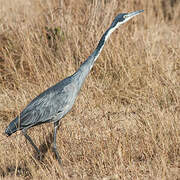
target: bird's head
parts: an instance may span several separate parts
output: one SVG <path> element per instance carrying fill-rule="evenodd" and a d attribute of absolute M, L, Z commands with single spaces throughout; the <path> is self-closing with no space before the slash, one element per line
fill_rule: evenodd
<path fill-rule="evenodd" d="M 135 16 L 139 14 L 145 10 L 140 10 L 138 11 L 133 12 L 129 13 L 126 13 L 118 14 L 113 21 L 111 25 L 111 27 L 116 29 L 117 28 L 122 24 L 126 22 Z"/>

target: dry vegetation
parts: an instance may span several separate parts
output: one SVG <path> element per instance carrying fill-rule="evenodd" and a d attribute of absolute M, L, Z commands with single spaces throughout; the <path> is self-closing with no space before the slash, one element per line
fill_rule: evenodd
<path fill-rule="evenodd" d="M 0 0 L 0 120 L 1 124 L 0 133 L 0 178 L 11 179 L 100 179 L 106 180 L 119 179 L 180 179 L 180 4 L 178 0 L 151 0 L 147 1 L 139 0 L 133 1 L 119 0 L 69 0 L 65 1 L 51 0 Z M 72 74 L 94 49 L 103 33 L 117 14 L 121 12 L 127 12 L 142 9 L 146 11 L 121 27 L 112 34 L 85 83 L 71 112 L 63 119 L 58 132 L 58 148 L 63 160 L 63 168 L 60 168 L 51 151 L 53 124 L 46 124 L 33 128 L 28 132 L 43 153 L 44 157 L 42 161 L 38 161 L 34 150 L 19 131 L 7 139 L 3 134 L 6 126 L 35 96 L 67 76 Z"/>

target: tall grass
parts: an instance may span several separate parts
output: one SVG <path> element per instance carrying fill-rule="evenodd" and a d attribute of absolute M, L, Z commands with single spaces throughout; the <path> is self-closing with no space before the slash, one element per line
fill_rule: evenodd
<path fill-rule="evenodd" d="M 114 179 L 176 179 L 180 178 L 180 61 L 180 13 L 180 2 L 173 0 L 127 1 L 71 0 L 64 1 L 50 0 L 33 0 L 29 1 L 21 0 L 10 0 L 4 1 L 0 0 L 0 108 L 1 133 L 0 150 L 0 177 L 7 179 L 101 179 L 107 180 Z M 9 122 L 22 111 L 25 106 L 37 95 L 67 76 L 72 74 L 91 53 L 96 46 L 101 36 L 117 13 L 134 11 L 144 9 L 144 13 L 125 24 L 112 34 L 86 81 L 71 112 L 63 119 L 59 129 L 57 142 L 59 151 L 62 157 L 63 169 L 59 166 L 51 150 L 53 131 L 53 125 L 46 124 L 32 128 L 28 132 L 34 141 L 39 147 L 44 156 L 43 160 L 39 161 L 32 147 L 19 132 L 8 138 L 2 135 Z"/>

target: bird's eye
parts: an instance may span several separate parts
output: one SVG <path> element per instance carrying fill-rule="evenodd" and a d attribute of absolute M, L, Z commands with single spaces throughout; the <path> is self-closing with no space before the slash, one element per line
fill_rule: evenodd
<path fill-rule="evenodd" d="M 125 20 L 127 16 L 125 15 L 123 17 Z"/>

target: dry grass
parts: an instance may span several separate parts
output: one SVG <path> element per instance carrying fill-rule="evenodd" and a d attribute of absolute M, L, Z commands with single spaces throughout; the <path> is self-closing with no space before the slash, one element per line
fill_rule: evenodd
<path fill-rule="evenodd" d="M 11 179 L 100 179 L 106 180 L 119 179 L 180 179 L 180 52 L 180 2 L 171 0 L 127 1 L 71 0 L 64 1 L 50 0 L 9 0 L 5 1 L 0 0 L 0 118 L 1 124 L 0 133 L 2 134 L 10 121 L 38 94 L 65 77 L 73 73 L 95 48 L 102 34 L 109 25 L 117 13 L 143 9 L 145 13 L 136 17 L 130 22 L 124 25 L 114 32 L 106 44 L 91 73 L 88 77 L 71 112 L 63 119 L 58 132 L 58 148 L 63 160 L 63 170 L 54 158 L 51 149 L 53 125 L 47 124 L 30 129 L 29 133 L 44 155 L 43 162 L 38 161 L 31 146 L 19 132 L 8 138 L 1 135 L 0 148 L 0 178 Z"/>

